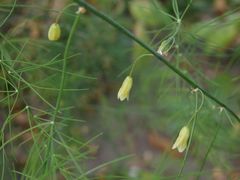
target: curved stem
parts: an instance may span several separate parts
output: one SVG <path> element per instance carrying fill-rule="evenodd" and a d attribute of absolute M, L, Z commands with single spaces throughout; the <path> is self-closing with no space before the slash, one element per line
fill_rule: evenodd
<path fill-rule="evenodd" d="M 203 93 L 202 94 L 201 90 L 197 89 L 194 93 L 198 94 L 196 93 L 200 92 L 201 96 L 201 100 L 200 104 L 198 108 L 197 107 L 198 102 L 196 100 L 195 108 L 196 106 L 196 108 L 191 118 L 188 122 L 187 125 L 189 125 L 192 121 L 192 119 L 193 121 L 195 117 L 202 108 L 204 103 L 205 97 Z"/>
<path fill-rule="evenodd" d="M 182 175 L 186 162 L 188 155 L 189 149 L 190 151 L 190 146 L 192 142 L 194 132 L 197 118 L 198 113 L 203 105 L 204 101 L 204 96 L 201 92 L 200 90 L 200 92 L 202 97 L 200 105 L 198 106 L 199 99 L 198 96 L 198 90 L 199 92 L 198 88 L 195 92 L 195 110 L 193 114 L 193 124 L 191 130 L 189 141 L 187 146 L 186 153 L 185 153 L 181 168 L 178 174 L 177 179 L 180 179 Z M 189 124 L 192 120 L 192 119 L 187 123 Z"/>
<path fill-rule="evenodd" d="M 158 53 L 156 51 L 141 40 L 139 39 L 128 30 L 124 27 L 106 15 L 97 10 L 97 9 L 88 3 L 83 0 L 72 0 L 74 1 L 80 5 L 85 7 L 86 9 L 94 14 L 103 20 L 107 22 L 114 27 L 127 36 L 133 40 L 141 46 L 152 54 L 159 60 L 161 61 L 173 71 L 177 74 L 183 79 L 190 85 L 194 88 L 197 88 L 201 90 L 205 95 L 206 96 L 214 101 L 214 102 L 223 107 L 233 116 L 234 116 L 236 120 L 240 123 L 240 119 L 234 111 L 222 102 L 212 95 L 207 91 L 201 87 L 199 85 L 189 78 L 178 69 L 176 68 L 162 56 Z"/>
<path fill-rule="evenodd" d="M 57 17 L 56 18 L 55 22 L 58 23 L 60 18 L 65 10 L 70 7 L 73 6 L 77 5 L 73 3 L 72 3 L 70 4 L 65 7 L 59 12 Z"/>
<path fill-rule="evenodd" d="M 148 56 L 152 56 L 152 54 L 144 54 L 142 55 L 135 60 L 132 65 L 132 67 L 130 71 L 129 76 L 132 76 L 133 71 L 135 68 L 138 61 L 144 57 Z"/>

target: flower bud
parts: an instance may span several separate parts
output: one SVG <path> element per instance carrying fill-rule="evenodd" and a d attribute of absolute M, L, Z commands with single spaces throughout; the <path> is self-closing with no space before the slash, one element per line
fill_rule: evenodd
<path fill-rule="evenodd" d="M 186 126 L 184 126 L 180 131 L 178 136 L 173 146 L 172 145 L 172 149 L 173 149 L 177 148 L 180 153 L 184 151 L 186 149 L 187 145 L 190 132 L 188 127 Z"/>
<path fill-rule="evenodd" d="M 125 99 L 127 99 L 128 101 L 129 97 L 129 93 L 132 87 L 133 80 L 131 76 L 127 76 L 123 82 L 121 88 L 119 90 L 118 94 L 118 98 L 121 102 L 122 101 Z"/>
<path fill-rule="evenodd" d="M 61 32 L 61 31 L 60 27 L 58 23 L 53 23 L 50 27 L 48 33 L 48 39 L 51 41 L 56 41 L 60 38 Z"/>
<path fill-rule="evenodd" d="M 83 7 L 79 7 L 77 11 L 76 10 L 76 14 L 85 14 L 87 10 Z"/>
<path fill-rule="evenodd" d="M 159 47 L 157 51 L 160 55 L 164 55 L 167 56 L 168 52 L 172 47 L 175 41 L 173 40 L 175 39 L 170 38 L 169 39 L 162 41 L 162 42 Z"/>

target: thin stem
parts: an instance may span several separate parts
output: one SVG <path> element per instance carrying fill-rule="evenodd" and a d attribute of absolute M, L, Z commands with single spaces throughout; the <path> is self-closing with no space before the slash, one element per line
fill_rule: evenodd
<path fill-rule="evenodd" d="M 60 18 L 65 10 L 70 7 L 73 6 L 77 5 L 73 3 L 72 3 L 70 4 L 65 7 L 59 12 L 57 17 L 56 18 L 55 22 L 58 23 Z"/>
<path fill-rule="evenodd" d="M 36 129 L 42 126 L 48 125 L 51 123 L 47 122 L 45 123 L 44 123 L 37 125 L 25 130 L 20 132 L 20 133 L 12 137 L 6 141 L 0 146 L 0 150 L 2 150 L 5 146 L 21 136 L 26 133 L 33 130 L 34 129 Z"/>
<path fill-rule="evenodd" d="M 67 41 L 66 47 L 64 51 L 64 55 L 62 71 L 61 80 L 60 84 L 59 91 L 56 104 L 55 108 L 55 112 L 53 116 L 53 121 L 55 121 L 58 111 L 59 113 L 60 106 L 60 102 L 62 98 L 64 89 L 64 87 L 66 79 L 66 73 L 65 73 L 66 71 L 67 59 L 70 46 L 73 36 L 74 33 L 76 29 L 80 16 L 78 14 L 75 19 L 70 33 Z"/>
<path fill-rule="evenodd" d="M 16 4 L 17 0 L 14 0 L 12 7 L 9 13 L 5 18 L 0 25 L 0 28 L 4 25 L 13 12 L 16 6 Z"/>
<path fill-rule="evenodd" d="M 157 0 L 153 0 L 153 2 L 152 2 L 155 7 L 155 9 L 156 7 L 158 11 L 164 15 L 168 16 L 169 17 L 173 19 L 171 20 L 177 21 L 177 19 L 175 17 L 168 13 L 162 10 L 161 11 L 161 7 L 159 7 L 158 2 L 155 1 Z"/>
<path fill-rule="evenodd" d="M 102 168 L 117 162 L 127 159 L 131 157 L 133 157 L 133 155 L 128 155 L 117 159 L 115 159 L 111 161 L 105 162 L 107 163 L 102 163 L 102 164 L 94 168 L 93 168 L 82 174 L 76 179 L 79 180 L 80 180 L 84 177 Z"/>
<path fill-rule="evenodd" d="M 189 141 L 187 146 L 186 153 L 185 153 L 181 168 L 178 174 L 177 179 L 179 179 L 182 175 L 183 169 L 184 169 L 187 158 L 191 143 L 192 143 L 192 140 L 195 128 L 197 117 L 198 113 L 202 106 L 204 101 L 204 97 L 202 93 L 202 100 L 200 105 L 198 108 L 198 89 L 195 93 L 195 108 L 193 120 L 193 124 L 191 130 Z"/>
<path fill-rule="evenodd" d="M 74 1 L 80 5 L 85 7 L 89 12 L 91 12 L 103 20 L 107 22 L 111 25 L 130 38 L 141 46 L 152 54 L 159 60 L 161 61 L 173 71 L 177 74 L 183 79 L 190 85 L 194 88 L 197 88 L 201 90 L 206 96 L 214 101 L 214 102 L 223 107 L 233 116 L 234 116 L 236 120 L 240 123 L 240 117 L 230 108 L 222 102 L 212 95 L 207 91 L 201 87 L 196 83 L 184 74 L 178 69 L 171 64 L 162 56 L 158 53 L 156 51 L 141 40 L 139 39 L 128 30 L 117 22 L 106 15 L 97 10 L 97 9 L 88 3 L 83 0 L 72 0 Z"/>
<path fill-rule="evenodd" d="M 188 145 L 186 151 L 186 153 L 185 153 L 181 168 L 177 176 L 177 180 L 178 179 L 182 176 L 183 169 L 184 169 L 187 158 L 188 153 L 190 149 L 190 145 L 192 140 L 195 128 L 197 116 L 197 114 L 194 119 L 193 124 L 191 130 L 191 132 Z"/>
<path fill-rule="evenodd" d="M 152 56 L 152 54 L 144 54 L 142 55 L 135 60 L 132 65 L 132 67 L 130 71 L 129 76 L 132 76 L 133 70 L 135 69 L 137 62 L 141 59 L 146 56 Z"/>
<path fill-rule="evenodd" d="M 80 15 L 77 15 L 75 18 L 74 22 L 71 29 L 67 42 L 64 52 L 63 64 L 62 71 L 61 80 L 58 95 L 56 104 L 54 113 L 52 119 L 52 123 L 50 131 L 49 142 L 49 147 L 50 149 L 48 153 L 48 156 L 50 156 L 46 158 L 50 158 L 50 161 L 52 157 L 49 155 L 53 153 L 53 138 L 55 123 L 57 116 L 58 112 L 59 114 L 61 100 L 63 95 L 66 78 L 66 74 L 67 60 L 69 50 L 71 42 L 73 38 L 73 35 L 77 27 L 78 22 L 80 17 Z M 51 165 L 51 162 L 48 163 Z"/>
<path fill-rule="evenodd" d="M 179 13 L 177 0 L 172 0 L 172 4 L 175 15 L 178 21 L 179 17 Z"/>
<path fill-rule="evenodd" d="M 199 173 L 197 177 L 197 180 L 199 180 L 204 167 L 206 163 L 206 161 L 211 149 L 212 149 L 214 143 L 215 143 L 219 130 L 221 126 L 220 127 L 220 122 L 218 122 L 218 126 L 213 138 L 211 142 L 210 143 L 209 148 L 208 148 L 203 160 L 201 165 L 200 168 Z"/>
<path fill-rule="evenodd" d="M 192 0 L 190 0 L 187 6 L 182 14 L 180 19 L 182 20 L 185 14 L 191 5 L 192 4 Z"/>
<path fill-rule="evenodd" d="M 202 94 L 201 90 L 198 89 L 195 91 L 196 95 L 199 91 L 201 95 L 201 100 L 200 104 L 198 108 L 197 107 L 198 102 L 196 102 L 195 106 L 196 108 L 196 109 L 191 118 L 188 122 L 187 125 L 189 125 L 190 124 L 193 119 L 194 121 L 194 119 L 197 114 L 202 108 L 204 103 L 205 97 L 203 93 Z M 196 99 L 197 100 L 197 96 Z"/>
<path fill-rule="evenodd" d="M 234 127 L 234 124 L 231 118 L 228 114 L 228 113 L 224 108 L 223 111 L 228 119 L 231 125 Z"/>

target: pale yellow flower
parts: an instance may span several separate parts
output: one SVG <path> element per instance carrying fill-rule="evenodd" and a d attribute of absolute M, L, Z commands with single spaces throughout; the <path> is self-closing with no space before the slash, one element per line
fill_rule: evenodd
<path fill-rule="evenodd" d="M 51 41 L 56 41 L 60 38 L 61 34 L 61 30 L 59 24 L 55 23 L 53 23 L 50 27 L 48 33 L 48 39 Z"/>
<path fill-rule="evenodd" d="M 121 87 L 118 92 L 118 96 L 117 94 L 119 100 L 122 101 L 126 99 L 129 100 L 129 94 L 132 87 L 133 80 L 131 76 L 127 76 L 123 82 Z"/>
<path fill-rule="evenodd" d="M 175 142 L 172 147 L 172 149 L 173 149 L 177 148 L 180 153 L 184 151 L 186 149 L 187 145 L 190 132 L 188 127 L 186 126 L 184 126 L 180 131 L 178 136 Z"/>

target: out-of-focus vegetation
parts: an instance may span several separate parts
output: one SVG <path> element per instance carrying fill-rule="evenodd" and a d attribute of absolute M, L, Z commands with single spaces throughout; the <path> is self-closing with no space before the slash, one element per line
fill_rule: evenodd
<path fill-rule="evenodd" d="M 66 58 L 63 57 L 69 35 L 77 15 L 78 5 L 69 0 L 16 0 L 0 0 L 0 95 L 1 99 L 0 110 L 1 137 L 0 174 L 1 179 L 132 179 L 144 180 L 175 179 L 179 173 L 183 179 L 240 179 L 240 124 L 224 109 L 198 91 L 194 91 L 186 82 L 142 48 L 117 30 L 88 11 L 81 15 L 72 39 Z M 134 33 L 139 38 L 156 50 L 163 41 L 174 35 L 174 40 L 165 58 L 172 64 L 218 99 L 225 103 L 240 116 L 240 45 L 240 2 L 236 0 L 193 0 L 191 4 L 187 1 L 177 1 L 180 16 L 189 4 L 180 26 L 171 16 L 176 17 L 172 4 L 175 0 L 88 0 L 92 5 L 112 18 Z M 181 128 L 187 124 L 192 117 L 195 123 L 192 137 L 189 141 L 190 148 L 182 154 L 171 148 Z M 129 101 L 118 102 L 117 93 L 123 80 L 129 74 L 132 64 L 137 60 L 132 76 L 133 84 Z M 62 11 L 59 22 L 61 29 L 60 41 L 48 41 L 48 29 Z M 63 61 L 66 60 L 65 82 L 59 112 L 55 111 L 62 75 Z"/>

